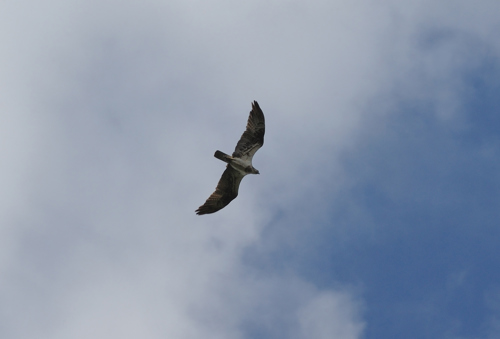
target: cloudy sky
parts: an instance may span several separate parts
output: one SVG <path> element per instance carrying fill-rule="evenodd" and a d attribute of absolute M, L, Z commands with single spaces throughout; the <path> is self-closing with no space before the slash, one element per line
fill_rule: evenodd
<path fill-rule="evenodd" d="M 376 339 L 399 338 L 500 339 L 500 1 L 487 1 L 258 1 L 240 2 L 224 0 L 62 1 L 2 0 L 0 10 L 0 338 L 108 338 L 241 339 Z M 253 159 L 261 174 L 244 178 L 238 198 L 217 214 L 198 216 L 193 212 L 212 193 L 225 165 L 212 156 L 216 149 L 231 153 L 243 130 L 253 99 L 258 101 L 266 116 L 266 143 Z"/>

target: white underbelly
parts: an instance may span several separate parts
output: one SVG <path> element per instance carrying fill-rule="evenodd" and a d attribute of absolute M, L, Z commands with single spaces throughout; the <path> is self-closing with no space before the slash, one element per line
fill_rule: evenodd
<path fill-rule="evenodd" d="M 247 174 L 245 170 L 247 167 L 252 165 L 251 161 L 246 161 L 240 158 L 233 158 L 233 160 L 230 165 L 235 169 L 242 173 Z"/>

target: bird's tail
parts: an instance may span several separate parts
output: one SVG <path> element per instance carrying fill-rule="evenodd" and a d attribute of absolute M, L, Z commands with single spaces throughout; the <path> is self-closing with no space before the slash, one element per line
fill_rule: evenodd
<path fill-rule="evenodd" d="M 214 155 L 214 157 L 223 161 L 227 163 L 230 163 L 232 159 L 232 157 L 218 150 L 217 150 Z"/>

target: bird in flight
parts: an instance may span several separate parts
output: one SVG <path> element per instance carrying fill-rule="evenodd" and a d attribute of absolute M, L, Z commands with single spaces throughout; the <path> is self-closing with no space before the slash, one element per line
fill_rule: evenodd
<path fill-rule="evenodd" d="M 257 150 L 263 147 L 265 130 L 265 121 L 264 114 L 255 100 L 252 104 L 252 109 L 249 116 L 246 128 L 236 146 L 232 156 L 230 156 L 218 150 L 215 152 L 214 157 L 227 163 L 226 168 L 222 175 L 215 190 L 206 201 L 206 202 L 195 211 L 198 215 L 208 214 L 213 213 L 227 206 L 231 201 L 237 197 L 239 186 L 243 177 L 248 174 L 260 174 L 258 170 L 253 167 L 252 163 L 252 159 Z"/>

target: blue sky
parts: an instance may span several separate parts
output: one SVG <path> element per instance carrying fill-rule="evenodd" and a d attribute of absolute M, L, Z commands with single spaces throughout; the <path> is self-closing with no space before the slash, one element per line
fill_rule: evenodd
<path fill-rule="evenodd" d="M 227 1 L 105 1 L 78 2 L 3 1 L 0 7 L 0 112 L 2 119 L 0 130 L 0 337 L 5 338 L 238 338 L 347 339 L 412 338 L 489 339 L 500 338 L 499 188 L 500 152 L 500 81 L 499 2 L 431 1 L 397 2 L 254 1 L 246 4 Z M 229 154 L 242 134 L 253 99 L 258 101 L 266 116 L 266 143 L 253 160 L 262 175 L 245 177 L 237 199 L 215 215 L 196 216 L 194 211 L 211 194 L 225 166 L 211 155 L 218 149 Z"/>

